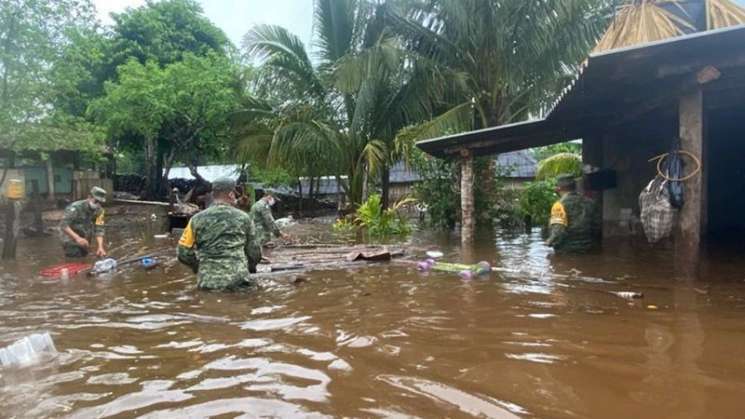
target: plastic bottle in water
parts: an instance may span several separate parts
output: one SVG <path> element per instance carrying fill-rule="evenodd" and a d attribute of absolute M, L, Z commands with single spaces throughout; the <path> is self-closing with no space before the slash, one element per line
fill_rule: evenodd
<path fill-rule="evenodd" d="M 103 273 L 113 271 L 117 266 L 117 261 L 112 258 L 108 258 L 96 262 L 93 268 L 93 272 L 98 273 Z"/>
<path fill-rule="evenodd" d="M 27 336 L 17 341 L 12 344 L 0 349 L 0 363 L 3 367 L 26 366 L 39 361 L 43 356 L 54 356 L 57 352 L 52 339 L 49 333 L 40 333 Z"/>

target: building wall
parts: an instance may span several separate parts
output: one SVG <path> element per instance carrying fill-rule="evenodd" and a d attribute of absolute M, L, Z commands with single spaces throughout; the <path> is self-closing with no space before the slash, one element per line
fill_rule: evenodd
<path fill-rule="evenodd" d="M 601 137 L 601 143 L 597 147 L 602 148 L 602 169 L 611 169 L 616 171 L 617 187 L 603 191 L 601 202 L 603 215 L 603 232 L 606 237 L 643 234 L 639 222 L 640 211 L 638 201 L 639 195 L 643 189 L 656 176 L 656 163 L 648 160 L 670 150 L 671 140 L 677 136 L 677 118 L 656 114 L 649 115 L 647 120 L 625 125 L 605 132 Z"/>
<path fill-rule="evenodd" d="M 48 193 L 47 172 L 46 167 L 27 167 L 22 169 L 24 171 L 26 186 L 26 193 L 31 194 L 33 190 L 33 184 L 36 183 L 40 194 L 44 195 Z M 56 167 L 53 169 L 55 193 L 59 195 L 66 195 L 72 193 L 73 177 L 73 172 L 70 168 Z"/>

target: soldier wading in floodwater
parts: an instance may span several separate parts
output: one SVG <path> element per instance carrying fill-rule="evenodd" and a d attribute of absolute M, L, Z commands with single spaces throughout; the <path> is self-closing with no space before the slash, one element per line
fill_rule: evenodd
<path fill-rule="evenodd" d="M 572 176 L 565 175 L 559 177 L 557 183 L 557 191 L 561 197 L 552 207 L 549 221 L 550 233 L 547 243 L 560 253 L 585 253 L 592 249 L 595 244 L 597 224 L 594 202 L 576 192 L 576 182 Z"/>
<path fill-rule="evenodd" d="M 234 290 L 255 284 L 249 277 L 249 260 L 260 260 L 260 249 L 250 216 L 244 212 L 234 207 L 236 201 L 235 182 L 229 178 L 219 178 L 212 183 L 212 203 L 210 207 L 192 217 L 182 235 L 177 248 L 179 261 L 191 267 L 198 276 L 198 285 L 199 289 L 222 290 Z"/>
<path fill-rule="evenodd" d="M 255 203 L 252 206 L 250 212 L 254 222 L 256 230 L 261 246 L 265 245 L 271 240 L 271 236 L 287 238 L 287 235 L 283 234 L 277 225 L 272 214 L 272 208 L 276 203 L 277 199 L 272 194 L 267 194 Z"/>
<path fill-rule="evenodd" d="M 106 191 L 99 187 L 93 187 L 87 199 L 74 202 L 65 209 L 64 216 L 60 226 L 60 231 L 63 249 L 66 257 L 77 258 L 87 256 L 90 250 L 90 241 L 94 235 L 97 243 L 96 256 L 103 257 L 107 255 L 104 245 L 104 210 L 102 205 L 106 200 Z"/>

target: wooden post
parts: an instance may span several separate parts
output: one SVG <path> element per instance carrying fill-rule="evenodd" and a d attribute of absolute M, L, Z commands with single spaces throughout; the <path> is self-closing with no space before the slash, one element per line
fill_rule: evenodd
<path fill-rule="evenodd" d="M 15 199 L 8 199 L 5 210 L 5 219 L 6 221 L 5 234 L 2 255 L 2 259 L 7 260 L 16 258 L 17 239 L 20 231 L 20 213 L 22 205 L 20 201 Z"/>
<path fill-rule="evenodd" d="M 474 239 L 474 226 L 475 222 L 474 217 L 474 185 L 473 156 L 470 150 L 464 149 L 461 152 L 461 208 L 461 240 L 463 245 L 469 245 L 473 243 Z"/>
<path fill-rule="evenodd" d="M 685 182 L 685 202 L 680 212 L 679 230 L 676 239 L 676 255 L 680 261 L 685 263 L 688 268 L 696 269 L 700 254 L 701 233 L 702 233 L 704 199 L 703 174 L 700 173 Z M 704 115 L 703 104 L 703 91 L 698 87 L 696 90 L 681 97 L 679 103 L 679 134 L 681 142 L 681 149 L 695 155 L 704 163 L 703 152 Z M 707 168 L 701 167 L 702 171 Z"/>
<path fill-rule="evenodd" d="M 55 189 L 54 172 L 53 165 L 52 156 L 53 155 L 49 154 L 46 160 L 46 168 L 48 191 L 48 201 L 54 201 L 55 197 Z"/>

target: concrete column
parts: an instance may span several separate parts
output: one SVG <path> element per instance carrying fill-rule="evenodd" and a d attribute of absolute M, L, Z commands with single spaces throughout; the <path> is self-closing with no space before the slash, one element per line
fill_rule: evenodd
<path fill-rule="evenodd" d="M 469 245 L 473 243 L 474 239 L 474 227 L 475 223 L 474 216 L 474 185 L 473 156 L 470 150 L 464 149 L 461 152 L 461 208 L 461 240 L 463 245 Z"/>
<path fill-rule="evenodd" d="M 690 267 L 695 269 L 698 263 L 700 248 L 704 209 L 704 194 L 703 175 L 700 173 L 685 182 L 685 202 L 680 214 L 679 230 L 676 239 L 676 254 L 680 260 Z M 681 97 L 679 103 L 679 133 L 682 149 L 696 156 L 703 162 L 704 123 L 703 94 L 702 89 L 698 88 L 696 90 Z M 688 169 L 692 169 L 691 164 Z"/>

